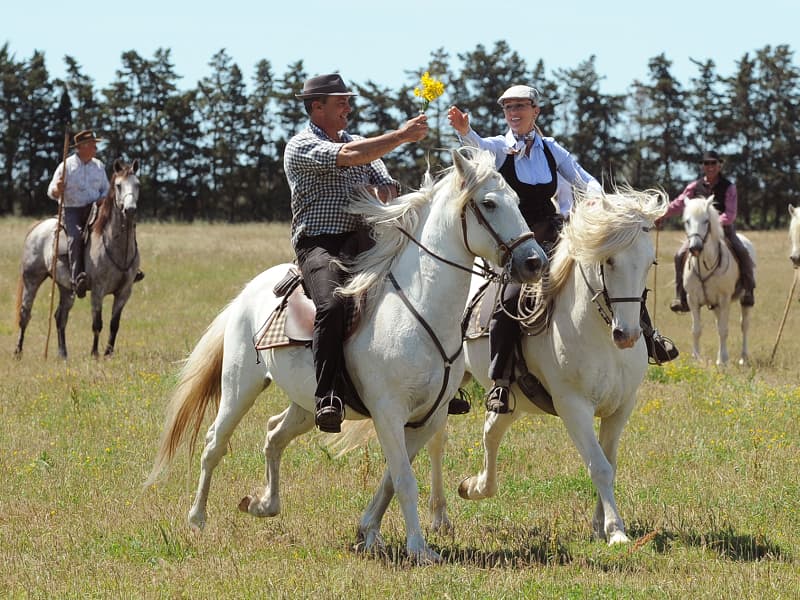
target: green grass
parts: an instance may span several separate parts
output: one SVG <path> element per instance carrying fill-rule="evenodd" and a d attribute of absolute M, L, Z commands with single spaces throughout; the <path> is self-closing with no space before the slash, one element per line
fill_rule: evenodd
<path fill-rule="evenodd" d="M 76 302 L 68 328 L 69 361 L 58 361 L 53 330 L 47 362 L 42 357 L 47 329 L 48 287 L 41 289 L 21 360 L 12 357 L 16 334 L 13 310 L 20 247 L 29 223 L 7 218 L 0 225 L 0 597 L 52 597 L 487 598 L 795 598 L 800 587 L 800 396 L 796 356 L 800 350 L 800 305 L 794 300 L 773 366 L 768 364 L 792 277 L 785 232 L 753 232 L 759 258 L 757 300 L 751 331 L 752 366 L 720 368 L 690 359 L 690 317 L 671 314 L 671 254 L 679 243 L 679 233 L 660 233 L 655 315 L 658 329 L 674 339 L 683 353 L 679 361 L 649 371 L 635 411 L 622 437 L 616 495 L 633 543 L 613 549 L 591 539 L 590 519 L 595 500 L 592 484 L 560 421 L 550 417 L 528 417 L 513 427 L 501 446 L 499 495 L 478 503 L 463 502 L 456 493 L 457 483 L 482 465 L 482 411 L 451 419 L 444 471 L 453 534 L 426 532 L 427 540 L 446 558 L 443 566 L 411 567 L 404 558 L 404 525 L 396 503 L 391 504 L 382 527 L 388 548 L 387 557 L 364 557 L 351 552 L 356 525 L 380 478 L 384 462 L 376 443 L 341 458 L 333 458 L 320 435 L 310 434 L 295 441 L 284 454 L 281 516 L 257 520 L 236 510 L 239 499 L 263 486 L 263 442 L 267 418 L 285 408 L 286 397 L 277 389 L 263 395 L 237 429 L 229 452 L 215 473 L 209 501 L 209 524 L 202 535 L 191 534 L 185 521 L 197 481 L 198 461 L 179 457 L 169 479 L 146 492 L 139 487 L 150 469 L 177 366 L 216 314 L 250 278 L 269 265 L 291 259 L 286 225 L 139 224 L 138 233 L 146 279 L 138 285 L 123 315 L 114 358 L 91 360 L 91 321 L 87 302 Z M 420 486 L 420 513 L 426 524 L 430 467 L 424 452 L 414 464 Z M 704 313 L 703 355 L 713 358 L 717 349 L 710 313 Z M 731 357 L 737 357 L 740 337 L 733 322 L 730 340 Z"/>

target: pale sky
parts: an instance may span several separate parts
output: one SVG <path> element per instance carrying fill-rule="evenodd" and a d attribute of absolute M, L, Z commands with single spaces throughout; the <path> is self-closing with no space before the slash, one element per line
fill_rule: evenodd
<path fill-rule="evenodd" d="M 180 2 L 175 0 L 120 2 L 30 0 L 4 3 L 0 16 L 0 44 L 7 43 L 18 61 L 29 58 L 35 49 L 43 51 L 51 78 L 64 75 L 63 55 L 72 55 L 100 89 L 113 80 L 123 52 L 132 50 L 149 59 L 158 47 L 169 48 L 176 73 L 183 76 L 179 87 L 194 87 L 199 79 L 212 73 L 207 62 L 223 47 L 250 82 L 257 61 L 268 59 L 277 78 L 282 76 L 290 64 L 302 59 L 309 75 L 339 70 L 346 81 L 364 84 L 368 79 L 388 88 L 413 83 L 405 73 L 427 66 L 431 52 L 443 46 L 459 70 L 457 54 L 472 51 L 481 43 L 490 51 L 501 38 L 523 57 L 531 69 L 541 57 L 550 78 L 555 68 L 572 68 L 595 54 L 597 73 L 606 77 L 600 88 L 605 93 L 625 93 L 633 79 L 646 80 L 648 60 L 663 52 L 673 63 L 672 73 L 685 87 L 698 71 L 689 58 L 714 60 L 721 75 L 731 75 L 740 57 L 769 45 L 788 44 L 795 53 L 795 63 L 800 62 L 800 2 L 796 0 L 763 0 L 759 2 L 675 0 L 664 2 L 623 0 L 604 2 L 563 0 L 546 2 L 465 0 L 459 2 L 406 0 L 391 2 L 296 0 L 236 0 Z"/>

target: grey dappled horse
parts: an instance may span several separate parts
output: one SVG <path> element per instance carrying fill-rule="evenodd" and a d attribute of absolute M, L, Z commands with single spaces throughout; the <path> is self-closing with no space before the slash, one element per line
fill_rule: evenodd
<path fill-rule="evenodd" d="M 116 159 L 108 196 L 103 200 L 87 240 L 84 252 L 88 288 L 91 292 L 93 342 L 92 355 L 97 357 L 99 335 L 102 329 L 102 302 L 105 295 L 114 294 L 109 336 L 105 356 L 113 353 L 122 310 L 130 297 L 134 280 L 140 261 L 135 232 L 135 219 L 139 194 L 138 159 L 128 165 Z M 50 218 L 35 225 L 26 236 L 23 249 L 17 295 L 16 311 L 19 333 L 15 354 L 22 354 L 25 331 L 31 317 L 31 309 L 38 289 L 51 274 L 57 218 Z M 63 358 L 67 357 L 66 338 L 65 334 L 68 316 L 75 299 L 72 289 L 67 252 L 66 234 L 61 230 L 55 276 L 59 291 L 59 302 L 54 317 L 57 326 L 59 355 Z"/>

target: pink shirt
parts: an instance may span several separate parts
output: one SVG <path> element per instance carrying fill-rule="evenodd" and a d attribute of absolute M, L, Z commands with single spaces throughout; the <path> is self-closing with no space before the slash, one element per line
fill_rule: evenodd
<path fill-rule="evenodd" d="M 731 183 L 727 188 L 724 201 L 725 211 L 720 214 L 720 221 L 723 226 L 734 224 L 737 214 L 738 201 L 735 184 Z M 681 194 L 671 201 L 663 218 L 665 219 L 683 211 L 685 200 L 694 196 L 694 191 L 697 185 L 697 179 L 688 184 Z"/>

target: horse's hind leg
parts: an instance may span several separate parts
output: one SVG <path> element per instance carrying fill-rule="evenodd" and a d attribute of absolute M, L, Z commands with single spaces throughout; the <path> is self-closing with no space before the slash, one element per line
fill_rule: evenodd
<path fill-rule="evenodd" d="M 311 430 L 314 425 L 314 419 L 311 413 L 297 404 L 292 402 L 282 413 L 269 419 L 267 427 L 268 430 L 264 446 L 266 487 L 262 496 L 254 495 L 245 496 L 239 503 L 239 509 L 252 515 L 260 517 L 267 517 L 274 516 L 280 513 L 280 464 L 283 452 L 290 442 L 298 436 Z"/>
<path fill-rule="evenodd" d="M 246 362 L 246 366 L 236 365 L 235 361 L 229 361 L 227 354 L 223 360 L 223 367 L 220 406 L 214 421 L 208 430 L 201 459 L 201 471 L 194 502 L 188 514 L 188 521 L 193 530 L 202 530 L 206 522 L 206 509 L 213 471 L 227 451 L 228 444 L 236 427 L 246 413 L 252 406 L 256 398 L 265 387 L 263 365 Z"/>
<path fill-rule="evenodd" d="M 42 283 L 47 277 L 46 273 L 42 274 L 33 275 L 29 273 L 22 273 L 18 285 L 18 304 L 17 317 L 19 328 L 19 333 L 15 353 L 18 356 L 22 354 L 25 331 L 31 319 L 31 312 L 33 303 L 38 290 Z"/>
<path fill-rule="evenodd" d="M 493 496 L 497 490 L 497 457 L 500 444 L 505 433 L 514 422 L 521 416 L 523 411 L 517 410 L 509 413 L 502 414 L 487 412 L 483 430 L 484 460 L 483 470 L 478 474 L 463 480 L 458 487 L 458 493 L 463 499 L 478 500 Z"/>

